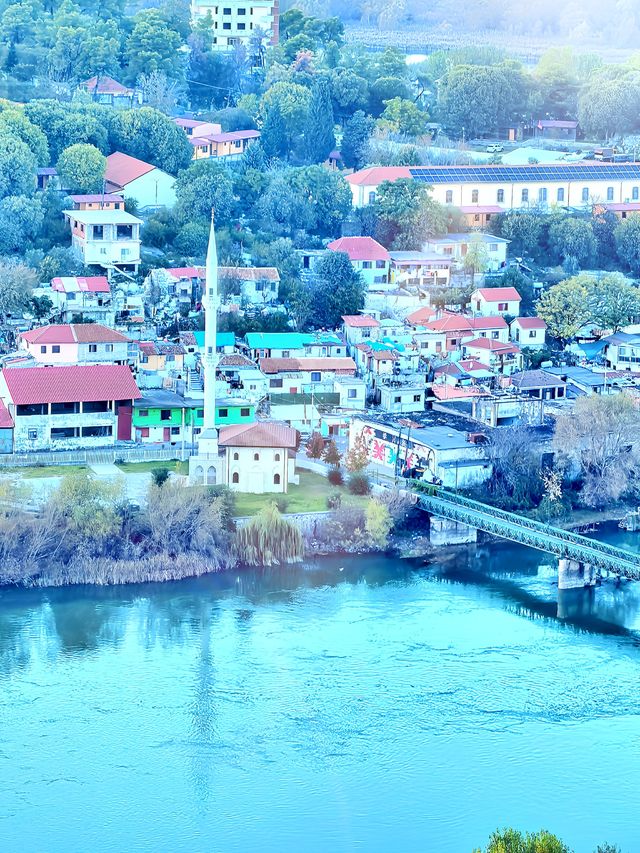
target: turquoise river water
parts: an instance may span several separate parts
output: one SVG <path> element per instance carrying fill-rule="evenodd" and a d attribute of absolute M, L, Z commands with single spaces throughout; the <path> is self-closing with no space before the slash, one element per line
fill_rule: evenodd
<path fill-rule="evenodd" d="M 640 584 L 605 584 L 593 591 L 558 594 L 550 557 L 516 546 L 495 544 L 444 550 L 433 565 L 379 557 L 329 559 L 267 573 L 248 571 L 165 585 L 37 591 L 0 590 L 0 851 L 83 851 L 279 851 L 424 851 L 470 853 L 498 826 L 548 827 L 580 853 L 589 853 L 605 840 L 619 844 L 624 853 L 640 852 Z M 637 551 L 639 534 L 610 534 Z"/>

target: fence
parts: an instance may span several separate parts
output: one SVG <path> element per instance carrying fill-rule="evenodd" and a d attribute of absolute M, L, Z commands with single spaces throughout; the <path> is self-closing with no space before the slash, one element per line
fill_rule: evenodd
<path fill-rule="evenodd" d="M 18 454 L 4 454 L 0 456 L 0 470 L 4 467 L 36 467 L 53 465 L 112 464 L 117 461 L 132 462 L 177 460 L 185 461 L 192 454 L 192 450 L 188 448 L 174 447 L 115 447 L 90 450 L 58 451 L 48 452 L 34 452 Z"/>

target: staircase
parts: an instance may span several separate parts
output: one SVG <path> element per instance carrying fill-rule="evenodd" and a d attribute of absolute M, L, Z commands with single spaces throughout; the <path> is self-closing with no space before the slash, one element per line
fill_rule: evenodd
<path fill-rule="evenodd" d="M 204 391 L 204 382 L 201 373 L 193 369 L 189 370 L 188 383 L 188 389 L 191 391 Z"/>

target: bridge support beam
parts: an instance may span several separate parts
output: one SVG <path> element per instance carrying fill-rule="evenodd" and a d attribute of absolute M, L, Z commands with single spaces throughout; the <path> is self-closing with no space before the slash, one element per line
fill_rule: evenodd
<path fill-rule="evenodd" d="M 466 524 L 437 516 L 430 516 L 429 537 L 431 544 L 435 546 L 475 543 L 477 540 L 477 529 Z"/>
<path fill-rule="evenodd" d="M 562 590 L 582 588 L 595 586 L 597 579 L 597 573 L 595 568 L 589 564 L 574 560 L 561 558 L 558 564 L 559 568 L 558 573 L 558 589 Z"/>

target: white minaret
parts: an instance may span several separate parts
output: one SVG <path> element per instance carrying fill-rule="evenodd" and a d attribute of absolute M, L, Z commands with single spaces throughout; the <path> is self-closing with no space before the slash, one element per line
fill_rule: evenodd
<path fill-rule="evenodd" d="M 218 441 L 218 432 L 215 421 L 216 411 L 216 373 L 218 358 L 216 345 L 217 331 L 218 287 L 218 262 L 214 223 L 214 213 L 212 209 L 210 234 L 206 261 L 205 280 L 205 289 L 203 295 L 203 304 L 205 319 L 205 344 L 203 357 L 204 377 L 204 407 L 203 430 L 198 436 L 198 449 L 196 455 L 189 458 L 189 473 L 191 482 L 201 484 L 212 484 L 224 482 L 224 464 L 219 458 Z"/>

